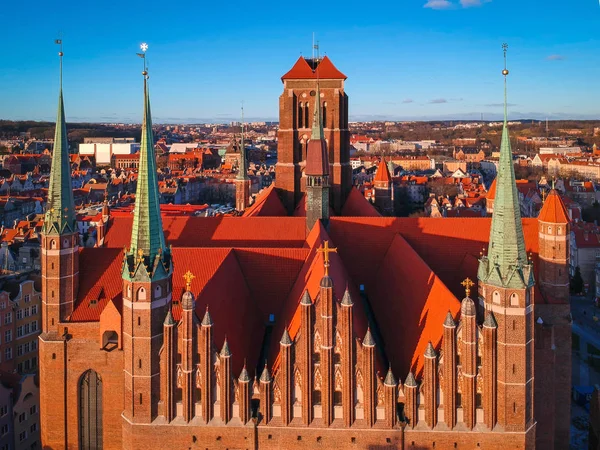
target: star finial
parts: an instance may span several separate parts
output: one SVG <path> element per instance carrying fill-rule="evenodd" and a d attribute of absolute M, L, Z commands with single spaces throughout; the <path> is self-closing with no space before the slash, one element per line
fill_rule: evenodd
<path fill-rule="evenodd" d="M 186 282 L 186 291 L 188 291 L 188 293 L 191 289 L 191 285 L 192 281 L 195 277 L 189 269 L 183 276 L 183 277 Z"/>
<path fill-rule="evenodd" d="M 465 291 L 466 297 L 469 297 L 470 296 L 471 288 L 474 284 L 472 280 L 469 279 L 471 278 L 467 278 L 460 284 L 465 287 Z"/>
<path fill-rule="evenodd" d="M 317 249 L 318 253 L 323 253 L 325 276 L 328 276 L 328 272 L 330 264 L 329 254 L 332 253 L 337 253 L 337 248 L 333 248 L 329 247 L 329 241 L 325 240 L 322 245 L 323 246 Z"/>
<path fill-rule="evenodd" d="M 137 260 L 139 262 L 143 261 L 144 257 L 144 253 L 143 249 L 139 248 L 137 252 L 138 257 Z"/>

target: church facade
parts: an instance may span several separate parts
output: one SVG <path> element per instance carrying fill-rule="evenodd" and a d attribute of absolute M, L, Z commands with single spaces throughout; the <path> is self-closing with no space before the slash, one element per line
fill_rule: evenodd
<path fill-rule="evenodd" d="M 317 61 L 301 59 L 285 77 L 281 99 L 280 160 L 275 188 L 265 191 L 243 217 L 211 218 L 160 216 L 147 76 L 144 72 L 144 118 L 134 214 L 104 211 L 108 218 L 102 247 L 78 248 L 61 86 L 48 204 L 42 236 L 43 330 L 39 344 L 42 442 L 45 449 L 97 449 L 188 448 L 196 449 L 357 448 L 424 449 L 469 448 L 560 449 L 568 447 L 571 356 L 568 284 L 568 215 L 557 192 L 550 193 L 538 218 L 521 220 L 507 125 L 505 120 L 493 218 L 473 219 L 383 218 L 352 186 L 348 163 L 347 102 L 342 75 L 327 58 Z"/>

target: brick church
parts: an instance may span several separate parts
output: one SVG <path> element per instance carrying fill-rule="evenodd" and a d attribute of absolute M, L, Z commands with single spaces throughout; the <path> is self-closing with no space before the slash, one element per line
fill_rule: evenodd
<path fill-rule="evenodd" d="M 493 218 L 383 218 L 352 186 L 349 161 L 348 98 L 344 89 L 345 76 L 327 59 L 300 59 L 282 79 L 285 88 L 280 98 L 279 156 L 276 183 L 248 207 L 245 175 L 239 176 L 237 206 L 246 211 L 241 217 L 160 216 L 147 72 L 144 76 L 143 124 L 135 210 L 127 214 L 102 209 L 107 223 L 97 248 L 79 248 L 71 183 L 62 89 L 60 94 L 47 210 L 42 235 L 43 332 L 40 339 L 41 434 L 45 449 L 295 449 L 316 448 L 381 449 L 568 448 L 571 351 L 568 270 L 569 218 L 559 196 L 553 190 L 536 219 L 521 219 L 506 118 L 504 125 Z"/>

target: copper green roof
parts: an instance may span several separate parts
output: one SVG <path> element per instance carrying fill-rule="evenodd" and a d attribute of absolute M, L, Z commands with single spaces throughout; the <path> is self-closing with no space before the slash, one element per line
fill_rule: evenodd
<path fill-rule="evenodd" d="M 67 136 L 62 86 L 62 58 L 61 56 L 60 85 L 58 107 L 51 170 L 49 183 L 48 198 L 43 231 L 47 234 L 57 234 L 68 233 L 76 231 L 76 219 L 71 178 L 70 160 Z"/>
<path fill-rule="evenodd" d="M 321 108 L 320 89 L 317 81 L 317 88 L 316 92 L 314 109 L 311 136 L 310 140 L 320 140 L 324 139 L 324 135 L 323 124 L 321 114 Z"/>
<path fill-rule="evenodd" d="M 124 276 L 158 279 L 170 274 L 171 269 L 170 250 L 166 247 L 160 212 L 157 172 L 153 138 L 151 112 L 146 74 L 144 76 L 144 107 L 135 205 L 133 220 L 130 248 L 125 257 L 128 262 L 129 273 L 124 272 Z"/>
<path fill-rule="evenodd" d="M 495 286 L 510 288 L 521 288 L 533 285 L 533 274 L 527 258 L 520 211 L 518 191 L 516 185 L 513 159 L 507 122 L 506 76 L 505 75 L 504 94 L 504 120 L 498 170 L 496 181 L 496 190 L 490 235 L 488 253 L 480 261 L 478 278 L 482 281 Z"/>

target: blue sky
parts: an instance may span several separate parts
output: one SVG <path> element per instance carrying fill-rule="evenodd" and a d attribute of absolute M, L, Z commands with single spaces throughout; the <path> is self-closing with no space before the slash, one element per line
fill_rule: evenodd
<path fill-rule="evenodd" d="M 58 57 L 54 39 L 62 32 L 65 55 L 64 89 L 67 121 L 140 122 L 142 110 L 141 61 L 135 55 L 141 42 L 147 42 L 154 122 L 237 121 L 242 99 L 248 119 L 276 120 L 282 85 L 279 79 L 293 64 L 300 54 L 311 55 L 312 33 L 316 33 L 321 49 L 348 78 L 345 88 L 350 98 L 350 120 L 479 118 L 498 119 L 502 110 L 502 42 L 508 42 L 510 118 L 600 118 L 598 62 L 600 54 L 600 6 L 597 0 L 548 1 L 520 0 L 417 0 L 366 2 L 213 2 L 185 1 L 155 3 L 121 0 L 51 2 L 35 0 L 24 7 L 22 2 L 7 2 L 0 11 L 4 42 L 0 68 L 0 119 L 54 120 L 58 85 Z"/>

